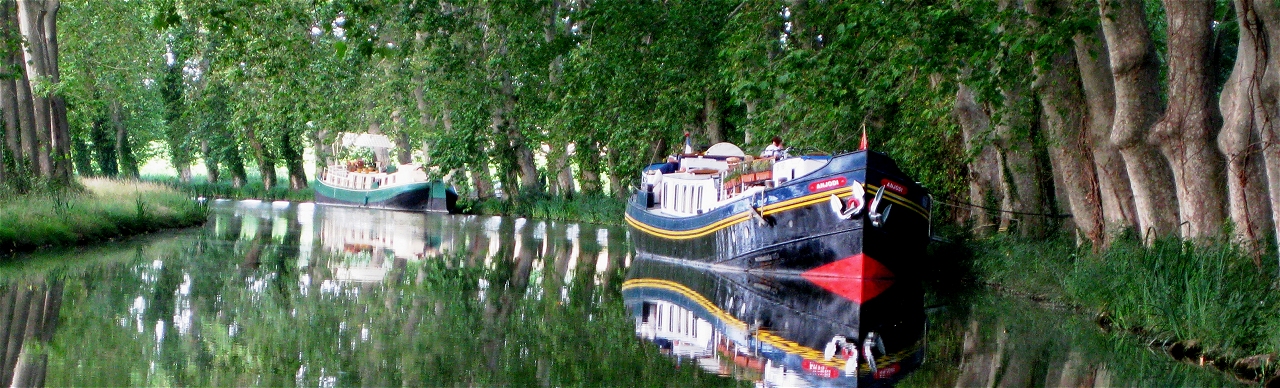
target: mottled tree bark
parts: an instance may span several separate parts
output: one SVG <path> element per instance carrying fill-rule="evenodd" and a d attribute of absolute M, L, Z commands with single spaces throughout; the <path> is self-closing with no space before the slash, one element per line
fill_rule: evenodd
<path fill-rule="evenodd" d="M 31 85 L 31 98 L 34 115 L 36 147 L 36 162 L 37 170 L 42 177 L 53 178 L 56 172 L 53 157 L 54 153 L 53 144 L 56 123 L 53 118 L 54 109 L 47 90 L 42 91 L 37 86 L 48 89 L 52 81 L 47 54 L 45 31 L 45 17 L 52 17 L 49 6 L 56 12 L 57 4 L 56 0 L 49 3 L 33 1 L 18 1 L 18 26 L 23 38 L 22 52 L 28 81 Z"/>
<path fill-rule="evenodd" d="M 17 91 L 14 79 L 0 79 L 0 111 L 3 117 L 6 136 L 6 145 L 12 158 L 17 162 L 21 158 L 23 153 L 20 140 L 20 129 L 18 121 Z M 0 38 L 8 38 L 12 29 L 12 12 L 8 3 L 0 4 Z M 9 65 L 13 65 L 17 54 L 17 49 L 5 39 L 0 42 L 0 58 L 6 59 Z"/>
<path fill-rule="evenodd" d="M 39 145 L 29 75 L 25 69 L 21 45 L 10 50 L 7 58 L 8 64 L 21 76 L 13 80 L 18 111 L 16 115 L 20 131 L 20 143 L 22 164 L 26 172 L 34 176 L 39 174 L 37 160 Z M 3 22 L 7 38 L 20 39 L 20 35 L 12 35 L 11 31 L 16 31 L 18 18 L 16 2 L 4 2 L 3 6 L 8 10 L 6 18 Z"/>
<path fill-rule="evenodd" d="M 502 110 L 502 116 L 503 120 L 502 131 L 515 155 L 517 166 L 519 171 L 521 190 L 530 189 L 537 191 L 543 190 L 538 174 L 533 152 L 527 138 L 521 133 L 514 116 L 516 102 L 510 75 L 504 73 L 503 82 L 503 95 L 506 96 Z"/>
<path fill-rule="evenodd" d="M 1035 156 L 1036 152 L 1035 145 L 1029 136 L 1032 131 L 1033 122 L 1023 90 L 1015 86 L 1004 91 L 1005 105 L 1005 118 L 1003 122 L 996 125 L 996 147 L 999 151 L 998 158 L 1004 177 L 1001 181 L 1002 211 L 999 230 L 1003 232 L 1014 228 L 1020 236 L 1036 238 L 1044 236 L 1050 232 L 1051 220 L 1045 217 L 1026 214 L 1041 214 L 1046 212 L 1048 201 L 1040 183 L 1045 174 Z"/>
<path fill-rule="evenodd" d="M 1079 34 L 1074 37 L 1074 50 L 1080 69 L 1081 82 L 1088 108 L 1089 142 L 1093 152 L 1104 219 L 1108 230 L 1114 233 L 1121 229 L 1138 227 L 1132 190 L 1124 161 L 1118 149 L 1109 139 L 1114 119 L 1115 105 L 1115 93 L 1105 39 L 1100 29 L 1096 29 L 1090 34 Z"/>
<path fill-rule="evenodd" d="M 49 96 L 50 102 L 50 113 L 53 160 L 58 179 L 70 182 L 73 174 L 72 167 L 71 138 L 65 98 L 60 93 L 53 93 Z M 60 0 L 45 0 L 45 10 L 47 14 L 42 21 L 43 35 L 45 39 L 46 74 L 52 85 L 60 85 L 59 48 L 56 25 L 57 15 L 60 9 Z"/>
<path fill-rule="evenodd" d="M 0 116 L 3 116 L 3 121 L 5 134 L 5 141 L 4 145 L 8 151 L 8 153 L 14 162 L 14 167 L 17 168 L 21 159 L 22 153 L 20 138 L 20 129 L 17 118 L 18 110 L 16 96 L 16 87 L 13 79 L 0 79 Z M 7 8 L 0 5 L 0 11 Z M 1 21 L 4 16 L 0 16 Z M 5 55 L 0 52 L 0 56 Z"/>
<path fill-rule="evenodd" d="M 2 287 L 4 293 L 0 293 L 0 378 L 0 382 L 9 381 L 8 373 L 14 360 L 10 360 L 7 350 L 10 339 L 11 327 L 13 323 L 15 314 L 14 307 L 19 289 L 16 285 L 11 285 L 6 287 Z"/>
<path fill-rule="evenodd" d="M 552 145 L 547 157 L 547 173 L 555 175 L 549 179 L 548 192 L 566 198 L 570 198 L 574 195 L 575 189 L 573 183 L 572 167 L 570 162 L 572 157 L 570 152 L 567 146 L 559 146 Z"/>
<path fill-rule="evenodd" d="M 1275 51 L 1280 47 L 1280 6 L 1273 1 L 1253 0 L 1253 9 L 1262 25 L 1260 43 L 1265 49 L 1265 67 L 1260 84 L 1261 110 L 1254 112 L 1260 124 L 1257 128 L 1261 133 L 1264 142 L 1263 153 L 1266 170 L 1273 225 L 1280 225 L 1280 125 L 1277 121 L 1277 113 L 1280 108 L 1280 54 Z M 1276 241 L 1280 243 L 1280 229 L 1274 229 Z"/>
<path fill-rule="evenodd" d="M 1169 106 L 1151 134 L 1152 142 L 1158 146 L 1171 165 L 1176 185 L 1179 209 L 1184 226 L 1182 237 L 1190 239 L 1207 239 L 1218 235 L 1224 220 L 1224 162 L 1219 151 L 1213 147 L 1212 139 L 1220 120 L 1209 98 L 1214 93 L 1210 69 L 1213 35 L 1212 28 L 1214 3 L 1202 1 L 1164 0 L 1168 23 L 1168 86 Z"/>
<path fill-rule="evenodd" d="M 10 323 L 6 332 L 2 334 L 7 337 L 5 355 L 6 363 L 0 371 L 0 382 L 12 382 L 18 358 L 24 343 L 25 326 L 28 320 L 33 292 L 26 283 L 19 283 L 13 306 L 13 314 L 10 318 Z"/>
<path fill-rule="evenodd" d="M 1176 207 L 1171 206 L 1176 200 L 1173 177 L 1167 162 L 1147 141 L 1147 136 L 1162 111 L 1158 78 L 1159 66 L 1141 2 L 1121 0 L 1099 0 L 1103 33 L 1107 40 L 1116 95 L 1116 108 L 1111 140 L 1119 149 L 1125 162 L 1134 196 L 1140 232 L 1146 239 L 1173 234 L 1177 231 L 1178 216 Z"/>
<path fill-rule="evenodd" d="M 1048 68 L 1034 68 L 1035 80 L 1032 87 L 1039 96 L 1048 138 L 1050 160 L 1056 175 L 1061 178 L 1061 189 L 1065 190 L 1075 225 L 1085 238 L 1097 249 L 1108 245 L 1092 151 L 1089 139 L 1086 105 L 1080 79 L 1079 68 L 1071 50 L 1050 55 Z M 1062 10 L 1050 6 L 1038 6 L 1036 2 L 1027 2 L 1026 7 L 1032 15 L 1051 18 L 1061 16 Z M 1042 28 L 1033 22 L 1033 31 L 1041 32 Z M 1046 53 L 1035 53 L 1036 58 Z"/>
<path fill-rule="evenodd" d="M 483 159 L 473 163 L 469 172 L 471 177 L 473 186 L 475 189 L 475 194 L 477 198 L 488 198 L 494 196 L 494 190 L 492 178 L 489 171 L 489 164 L 487 159 Z"/>
<path fill-rule="evenodd" d="M 1002 177 L 997 152 L 993 145 L 990 117 L 977 102 L 973 91 L 967 85 L 959 84 L 952 113 L 956 118 L 961 127 L 964 144 L 972 159 L 968 165 L 969 180 L 969 201 L 974 204 L 994 208 L 1000 205 L 999 188 Z M 980 235 L 993 232 L 996 224 L 990 212 L 978 207 L 970 207 L 967 219 L 973 226 L 974 232 Z"/>
<path fill-rule="evenodd" d="M 1223 116 L 1223 126 L 1218 138 L 1218 145 L 1226 159 L 1229 214 L 1235 226 L 1234 230 L 1235 236 L 1246 249 L 1256 255 L 1260 253 L 1265 234 L 1272 226 L 1273 220 L 1270 216 L 1272 205 L 1268 200 L 1262 153 L 1262 135 L 1273 122 L 1274 118 L 1263 106 L 1261 85 L 1264 71 L 1266 67 L 1268 50 L 1263 34 L 1264 28 L 1254 9 L 1256 5 L 1252 0 L 1236 0 L 1234 4 L 1238 21 L 1240 25 L 1238 49 L 1233 70 L 1220 95 L 1219 103 Z"/>

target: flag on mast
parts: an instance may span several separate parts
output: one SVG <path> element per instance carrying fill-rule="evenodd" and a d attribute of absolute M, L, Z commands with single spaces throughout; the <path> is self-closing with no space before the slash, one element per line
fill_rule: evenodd
<path fill-rule="evenodd" d="M 868 143 L 865 128 L 865 124 L 862 128 L 862 131 L 861 138 L 859 146 L 859 150 L 867 150 L 868 146 Z"/>

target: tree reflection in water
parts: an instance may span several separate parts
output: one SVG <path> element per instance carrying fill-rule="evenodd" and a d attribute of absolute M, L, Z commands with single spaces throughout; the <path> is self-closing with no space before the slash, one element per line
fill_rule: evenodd
<path fill-rule="evenodd" d="M 628 255 L 621 229 L 505 218 L 427 215 L 312 206 L 246 202 L 214 204 L 210 223 L 200 230 L 86 251 L 24 259 L 24 263 L 46 263 L 42 291 L 63 284 L 61 318 L 60 327 L 8 333 L 7 339 L 46 336 L 40 345 L 9 344 L 14 348 L 48 357 L 47 374 L 41 364 L 25 367 L 23 376 L 47 376 L 48 381 L 26 380 L 56 386 L 183 385 L 400 385 L 423 386 L 466 385 L 669 384 L 718 385 L 733 382 L 687 369 L 674 371 L 670 362 L 632 337 L 629 318 L 608 284 L 617 284 Z M 6 302 L 21 297 L 25 306 L 35 306 L 36 282 L 5 284 Z M 31 266 L 10 265 L 0 271 L 33 273 Z"/>
<path fill-rule="evenodd" d="M 0 357 L 4 384 L 40 386 L 285 385 L 531 386 L 744 385 L 749 383 L 677 364 L 652 343 L 635 338 L 637 320 L 627 313 L 621 291 L 626 267 L 632 262 L 622 228 L 492 217 L 430 215 L 249 201 L 213 203 L 210 222 L 200 229 L 82 249 L 32 254 L 0 264 Z M 899 383 L 914 386 L 978 385 L 1223 385 L 1222 376 L 1179 364 L 1103 334 L 1070 314 L 982 297 L 931 309 L 925 363 Z"/>

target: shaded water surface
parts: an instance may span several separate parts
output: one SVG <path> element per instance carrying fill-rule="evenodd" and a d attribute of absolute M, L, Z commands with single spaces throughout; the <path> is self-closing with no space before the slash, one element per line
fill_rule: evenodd
<path fill-rule="evenodd" d="M 283 203 L 213 202 L 209 222 L 202 228 L 89 248 L 14 257 L 0 267 L 0 376 L 3 384 L 65 386 L 179 385 L 362 386 L 623 386 L 812 385 L 1003 386 L 1232 385 L 1224 376 L 1175 362 L 1131 342 L 1104 334 L 1079 316 L 984 294 L 953 299 L 904 282 L 885 287 L 745 274 L 702 272 L 631 256 L 623 228 L 496 217 L 427 215 Z M 866 344 L 836 336 L 858 337 L 874 330 L 880 339 Z"/>

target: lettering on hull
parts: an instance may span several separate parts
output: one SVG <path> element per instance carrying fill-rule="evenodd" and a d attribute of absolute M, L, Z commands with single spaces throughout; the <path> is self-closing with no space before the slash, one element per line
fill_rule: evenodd
<path fill-rule="evenodd" d="M 837 178 L 828 179 L 816 182 L 810 183 L 808 187 L 809 191 L 813 193 L 831 190 L 845 186 L 847 182 L 846 178 L 842 177 L 835 177 Z"/>

